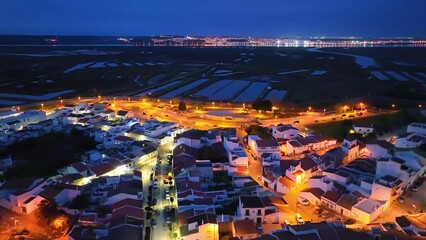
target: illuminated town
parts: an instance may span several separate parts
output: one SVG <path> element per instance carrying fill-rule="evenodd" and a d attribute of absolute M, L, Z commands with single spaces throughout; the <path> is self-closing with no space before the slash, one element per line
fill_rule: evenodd
<path fill-rule="evenodd" d="M 291 1 L 273 0 L 265 2 L 241 0 L 189 1 L 3 1 L 0 10 L 0 240 L 361 240 L 426 240 L 426 38 L 426 1 L 340 0 Z"/>

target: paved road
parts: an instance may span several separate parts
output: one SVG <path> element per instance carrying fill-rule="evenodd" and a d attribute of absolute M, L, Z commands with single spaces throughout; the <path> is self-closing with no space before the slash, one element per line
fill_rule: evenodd
<path fill-rule="evenodd" d="M 176 199 L 173 191 L 172 190 L 170 196 L 174 197 L 175 200 L 172 205 L 168 199 L 166 201 L 164 192 L 165 188 L 169 186 L 169 184 L 164 184 L 163 181 L 167 172 L 167 159 L 166 157 L 169 153 L 171 144 L 167 144 L 159 147 L 158 151 L 162 162 L 160 166 L 161 170 L 161 174 L 153 177 L 158 180 L 158 188 L 153 190 L 153 196 L 157 201 L 157 205 L 153 207 L 154 210 L 158 210 L 159 214 L 157 215 L 153 215 L 152 218 L 156 218 L 157 226 L 158 227 L 152 228 L 152 239 L 172 239 L 172 232 L 170 228 L 178 227 L 176 223 L 170 225 L 165 222 L 165 210 L 164 210 L 166 206 L 172 206 L 176 207 Z M 139 170 L 142 171 L 144 194 L 145 203 L 144 206 L 148 206 L 148 202 L 147 198 L 149 194 L 148 190 L 149 186 L 153 185 L 153 181 L 150 180 L 150 174 L 153 173 L 157 164 L 157 159 L 153 157 L 148 164 L 142 166 Z M 147 220 L 146 226 L 149 226 L 151 220 Z"/>

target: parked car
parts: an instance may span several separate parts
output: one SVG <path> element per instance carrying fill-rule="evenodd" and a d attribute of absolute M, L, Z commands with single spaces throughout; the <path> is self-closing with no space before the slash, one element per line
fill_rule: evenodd
<path fill-rule="evenodd" d="M 294 124 L 299 124 L 300 122 L 301 121 L 297 120 L 292 123 Z"/>
<path fill-rule="evenodd" d="M 400 203 L 403 203 L 405 201 L 405 197 L 403 196 L 399 196 L 401 197 L 398 197 L 397 201 Z"/>
<path fill-rule="evenodd" d="M 165 197 L 166 200 L 170 200 L 170 194 L 166 194 Z"/>
<path fill-rule="evenodd" d="M 347 225 L 350 225 L 355 223 L 356 221 L 353 219 L 349 218 L 345 220 L 344 221 L 343 223 Z"/>
<path fill-rule="evenodd" d="M 157 179 L 154 179 L 153 185 L 154 189 L 158 188 L 158 183 Z"/>
<path fill-rule="evenodd" d="M 337 119 L 335 118 L 330 119 L 333 121 L 334 121 Z"/>
<path fill-rule="evenodd" d="M 296 222 L 299 224 L 304 224 L 305 222 L 300 214 L 301 213 L 296 213 L 295 218 Z"/>
<path fill-rule="evenodd" d="M 331 216 L 330 212 L 326 211 L 323 211 L 321 215 L 322 218 L 326 219 L 330 217 Z"/>
<path fill-rule="evenodd" d="M 306 206 L 310 205 L 310 204 L 309 200 L 308 200 L 304 198 L 299 197 L 297 201 L 297 203 L 302 204 L 300 205 Z"/>
<path fill-rule="evenodd" d="M 343 117 L 344 117 L 347 115 L 345 114 L 340 115 Z"/>
<path fill-rule="evenodd" d="M 347 117 L 351 118 L 355 118 L 355 116 L 354 115 L 350 115 Z"/>
<path fill-rule="evenodd" d="M 168 213 L 172 212 L 171 211 L 171 206 L 166 206 L 165 208 L 165 212 Z"/>
<path fill-rule="evenodd" d="M 165 219 L 166 223 L 171 223 L 171 217 L 167 215 L 166 215 Z"/>

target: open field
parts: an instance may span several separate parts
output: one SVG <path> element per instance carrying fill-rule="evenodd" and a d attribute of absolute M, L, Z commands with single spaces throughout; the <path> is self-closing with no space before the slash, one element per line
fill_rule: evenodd
<path fill-rule="evenodd" d="M 400 100 L 418 101 L 426 98 L 425 92 L 426 80 L 426 48 L 338 48 L 326 49 L 284 48 L 247 48 L 243 47 L 221 48 L 153 47 L 32 47 L 10 47 L 0 47 L 0 104 L 4 106 L 58 98 L 105 95 L 116 96 L 124 95 L 143 96 L 151 93 L 151 97 L 203 99 L 236 102 L 249 102 L 257 99 L 270 98 L 275 102 L 289 102 L 302 105 L 320 103 L 331 103 L 357 98 L 379 97 Z"/>

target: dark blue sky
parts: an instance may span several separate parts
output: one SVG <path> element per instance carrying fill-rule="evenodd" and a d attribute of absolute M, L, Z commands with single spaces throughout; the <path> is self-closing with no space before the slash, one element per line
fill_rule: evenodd
<path fill-rule="evenodd" d="M 207 35 L 262 36 L 374 36 L 384 37 L 389 36 L 403 36 L 426 37 L 426 0 L 2 0 L 0 6 L 0 34 L 40 34 L 93 35 L 153 35 L 162 34 Z"/>

